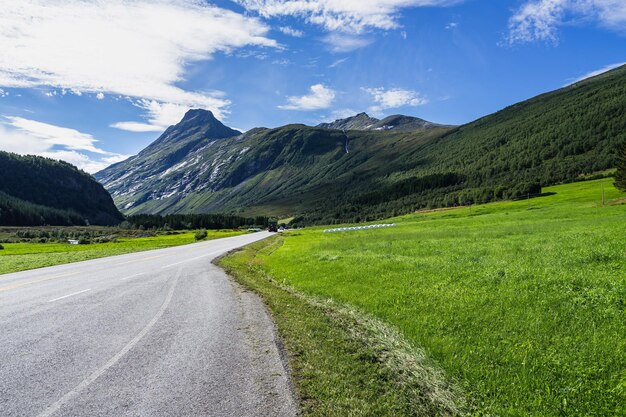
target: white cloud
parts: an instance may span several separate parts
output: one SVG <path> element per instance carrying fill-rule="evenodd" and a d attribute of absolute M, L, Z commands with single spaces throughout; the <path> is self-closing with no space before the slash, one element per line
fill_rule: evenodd
<path fill-rule="evenodd" d="M 387 30 L 396 28 L 400 26 L 397 21 L 400 10 L 407 7 L 446 6 L 458 3 L 464 0 L 234 0 L 247 9 L 259 13 L 262 17 L 295 16 L 304 18 L 307 22 L 322 26 L 328 30 L 359 33 L 367 29 L 380 29 Z"/>
<path fill-rule="evenodd" d="M 186 108 L 196 107 L 210 109 L 220 118 L 226 113 L 230 102 L 209 92 L 185 90 L 177 85 L 184 79 L 186 65 L 208 59 L 220 52 L 228 53 L 242 47 L 277 47 L 276 42 L 265 36 L 269 28 L 257 18 L 246 16 L 197 0 L 69 0 L 65 1 L 33 0 L 0 0 L 0 87 L 49 87 L 71 91 L 75 94 L 101 92 L 158 102 L 165 106 L 169 103 Z"/>
<path fill-rule="evenodd" d="M 417 106 L 426 104 L 428 101 L 417 92 L 398 88 L 387 89 L 381 88 L 362 88 L 365 92 L 369 93 L 377 104 L 369 108 L 369 111 L 377 114 L 386 109 L 397 108 L 405 106 Z"/>
<path fill-rule="evenodd" d="M 509 31 L 508 40 L 510 44 L 537 41 L 543 41 L 558 44 L 558 28 L 573 21 L 594 21 L 607 28 L 624 32 L 626 27 L 626 1 L 622 0 L 532 0 L 527 2 L 509 19 Z"/>
<path fill-rule="evenodd" d="M 9 95 L 9 92 L 6 91 L 2 89 L 0 89 L 0 98 L 3 97 L 5 97 Z"/>
<path fill-rule="evenodd" d="M 449 22 L 445 27 L 446 30 L 450 30 L 455 28 L 458 27 L 458 23 L 456 22 Z"/>
<path fill-rule="evenodd" d="M 278 28 L 281 32 L 290 36 L 297 37 L 301 37 L 305 36 L 303 31 L 291 28 L 291 27 L 284 26 Z"/>
<path fill-rule="evenodd" d="M 360 36 L 349 35 L 336 33 L 330 33 L 322 39 L 327 45 L 330 51 L 334 53 L 346 53 L 367 46 L 372 43 L 372 39 Z"/>
<path fill-rule="evenodd" d="M 133 132 L 161 132 L 164 130 L 162 126 L 160 126 L 144 123 L 128 121 L 126 122 L 117 122 L 110 125 L 111 127 L 122 130 Z"/>
<path fill-rule="evenodd" d="M 105 96 L 102 92 L 98 92 L 96 95 L 96 99 L 98 100 L 102 100 L 106 97 Z"/>
<path fill-rule="evenodd" d="M 88 172 L 95 172 L 102 169 L 115 162 L 125 159 L 128 156 L 105 151 L 96 146 L 97 141 L 92 135 L 68 128 L 19 117 L 5 116 L 6 122 L 0 124 L 0 149 L 11 152 L 22 154 L 33 154 L 66 161 Z"/>
<path fill-rule="evenodd" d="M 302 96 L 292 96 L 287 98 L 289 104 L 278 106 L 278 108 L 285 110 L 313 110 L 324 109 L 330 107 L 335 97 L 335 91 L 321 84 L 317 84 L 310 87 L 310 94 Z"/>
<path fill-rule="evenodd" d="M 597 70 L 592 71 L 577 78 L 567 83 L 566 85 L 570 85 L 575 83 L 604 73 L 624 65 L 626 65 L 626 62 L 620 62 L 622 63 L 611 64 Z"/>

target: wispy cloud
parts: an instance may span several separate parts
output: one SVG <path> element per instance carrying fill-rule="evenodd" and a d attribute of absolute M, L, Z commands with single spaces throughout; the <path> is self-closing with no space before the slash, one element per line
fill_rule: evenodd
<path fill-rule="evenodd" d="M 383 110 L 408 106 L 419 106 L 428 103 L 428 100 L 416 91 L 397 88 L 386 89 L 378 87 L 380 88 L 363 88 L 361 89 L 371 95 L 376 104 L 370 107 L 369 111 L 378 115 Z"/>
<path fill-rule="evenodd" d="M 242 47 L 278 47 L 277 43 L 265 36 L 270 28 L 257 18 L 243 15 L 195 0 L 109 0 L 105 1 L 85 0 L 52 1 L 42 0 L 21 0 L 18 5 L 12 0 L 0 0 L 0 87 L 47 87 L 72 90 L 76 94 L 83 92 L 112 94 L 189 108 L 198 107 L 210 109 L 219 117 L 224 115 L 231 103 L 226 98 L 203 91 L 190 91 L 178 86 L 185 76 L 185 69 L 188 64 L 209 59 L 218 52 L 228 53 Z"/>
<path fill-rule="evenodd" d="M 344 53 L 365 47 L 372 43 L 373 39 L 368 37 L 335 33 L 331 33 L 322 38 L 323 42 L 327 45 L 329 50 L 334 53 Z"/>
<path fill-rule="evenodd" d="M 176 103 L 162 102 L 155 100 L 142 99 L 131 102 L 132 104 L 144 110 L 145 114 L 146 123 L 130 121 L 123 121 L 114 123 L 110 125 L 111 127 L 132 132 L 143 132 L 162 131 L 170 126 L 178 123 L 189 109 L 189 105 Z M 225 94 L 216 91 L 212 93 L 218 99 Z"/>
<path fill-rule="evenodd" d="M 626 65 L 626 62 L 617 63 L 608 65 L 601 68 L 587 73 L 566 83 L 566 86 L 573 84 L 578 82 L 604 73 L 624 65 Z"/>
<path fill-rule="evenodd" d="M 342 58 L 335 61 L 328 66 L 328 68 L 333 68 L 338 66 L 342 64 L 348 60 L 349 58 L 345 57 L 347 58 Z"/>
<path fill-rule="evenodd" d="M 316 110 L 330 108 L 335 97 L 335 91 L 321 84 L 317 84 L 310 87 L 310 93 L 302 96 L 292 96 L 287 98 L 288 103 L 277 107 L 284 110 Z"/>
<path fill-rule="evenodd" d="M 602 26 L 610 29 L 624 32 L 626 28 L 626 2 L 622 0 L 530 0 L 523 4 L 509 20 L 509 33 L 507 39 L 510 44 L 542 41 L 557 44 L 559 39 L 558 32 L 559 27 L 575 20 L 581 20 L 597 22 Z"/>
<path fill-rule="evenodd" d="M 110 127 L 122 130 L 133 132 L 160 132 L 164 130 L 163 126 L 154 125 L 146 123 L 127 121 L 128 122 L 117 122 L 110 125 Z"/>
<path fill-rule="evenodd" d="M 5 116 L 0 124 L 0 149 L 21 154 L 33 154 L 62 160 L 71 163 L 88 172 L 96 172 L 111 164 L 127 158 L 129 156 L 105 151 L 96 145 L 97 141 L 92 135 L 73 129 L 54 125 L 20 117 Z"/>
<path fill-rule="evenodd" d="M 387 30 L 399 27 L 398 18 L 401 10 L 408 7 L 447 6 L 460 3 L 464 0 L 328 0 L 234 0 L 249 10 L 254 11 L 265 17 L 290 16 L 302 17 L 310 23 L 322 26 L 328 30 L 356 33 L 360 33 L 368 29 L 380 29 Z"/>

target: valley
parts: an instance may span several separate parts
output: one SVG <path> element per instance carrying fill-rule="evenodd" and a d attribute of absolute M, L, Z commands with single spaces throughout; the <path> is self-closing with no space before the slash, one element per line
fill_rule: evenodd
<path fill-rule="evenodd" d="M 119 209 L 128 214 L 229 212 L 247 216 L 264 215 L 296 218 L 297 224 L 332 224 L 375 220 L 428 208 L 449 207 L 515 198 L 540 193 L 541 187 L 580 180 L 615 167 L 617 147 L 626 140 L 626 66 L 514 105 L 463 126 L 443 126 L 413 118 L 394 116 L 393 120 L 411 120 L 404 127 L 389 129 L 370 128 L 378 121 L 364 114 L 318 126 L 291 125 L 270 129 L 257 127 L 242 134 L 226 127 L 208 111 L 191 110 L 178 125 L 170 127 L 161 137 L 137 155 L 97 173 L 95 177 L 108 189 Z M 350 145 L 347 153 L 344 131 L 346 127 Z"/>
<path fill-rule="evenodd" d="M 626 417 L 626 5 L 626 0 L 231 0 L 0 0 L 0 353 L 0 417 L 243 417 Z"/>

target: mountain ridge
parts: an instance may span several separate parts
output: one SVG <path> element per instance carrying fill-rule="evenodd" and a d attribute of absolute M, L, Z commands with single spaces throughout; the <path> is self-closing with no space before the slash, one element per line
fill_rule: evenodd
<path fill-rule="evenodd" d="M 174 147 L 160 146 L 96 174 L 113 196 L 117 204 L 129 213 L 237 212 L 248 215 L 267 214 L 283 216 L 301 215 L 308 223 L 357 221 L 402 213 L 425 207 L 439 207 L 527 195 L 538 186 L 576 180 L 581 176 L 614 167 L 616 144 L 626 141 L 626 121 L 620 116 L 626 113 L 626 66 L 602 75 L 513 105 L 462 126 L 434 126 L 419 130 L 383 129 L 378 130 L 330 129 L 323 124 L 319 126 L 289 125 L 273 129 L 259 128 L 221 140 L 196 133 L 178 138 Z M 342 121 L 366 123 L 372 118 L 363 113 Z"/>
<path fill-rule="evenodd" d="M 418 131 L 436 127 L 450 127 L 448 126 L 427 121 L 416 117 L 397 114 L 388 116 L 381 120 L 370 116 L 364 112 L 356 114 L 356 115 L 326 123 L 319 123 L 316 127 L 328 129 L 347 130 L 363 130 L 367 131 L 384 130 L 409 131 Z"/>

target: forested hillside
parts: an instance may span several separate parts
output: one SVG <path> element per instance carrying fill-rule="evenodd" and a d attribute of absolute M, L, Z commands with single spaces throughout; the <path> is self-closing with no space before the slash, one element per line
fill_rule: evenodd
<path fill-rule="evenodd" d="M 105 189 L 88 174 L 65 162 L 36 156 L 21 156 L 0 151 L 0 225 L 22 226 L 31 225 L 110 225 L 119 223 L 123 218 L 113 203 L 112 199 Z"/>
<path fill-rule="evenodd" d="M 219 135 L 223 129 L 209 112 L 196 110 L 137 156 L 103 171 L 96 176 L 113 195 L 118 206 L 130 213 L 187 213 L 230 212 L 251 215 L 295 216 L 302 223 L 326 223 L 370 220 L 429 207 L 440 207 L 521 197 L 540 192 L 542 186 L 576 180 L 616 166 L 618 148 L 626 139 L 626 66 L 512 106 L 463 126 L 451 127 L 429 124 L 417 131 L 379 130 L 342 130 L 293 125 L 272 129 L 258 128 L 238 136 L 234 131 Z M 197 120 L 210 120 L 208 128 L 189 122 L 192 116 Z M 361 129 L 368 116 L 357 115 L 358 123 L 352 125 Z"/>

